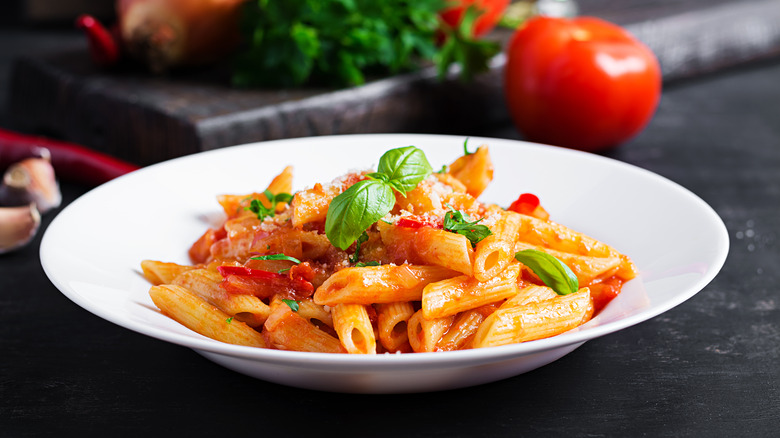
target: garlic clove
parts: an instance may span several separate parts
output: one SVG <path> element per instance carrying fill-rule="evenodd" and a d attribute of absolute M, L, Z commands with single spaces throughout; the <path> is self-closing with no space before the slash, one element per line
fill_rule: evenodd
<path fill-rule="evenodd" d="M 12 251 L 25 245 L 31 241 L 36 234 L 39 228 L 41 220 L 41 216 L 34 203 L 28 205 L 15 207 L 0 207 L 0 254 Z"/>
<path fill-rule="evenodd" d="M 29 158 L 16 163 L 7 169 L 3 177 L 3 182 L 0 188 L 0 205 L 13 206 L 23 205 L 31 202 L 35 203 L 40 213 L 45 213 L 61 204 L 62 200 L 61 192 L 55 176 L 54 170 L 49 159 L 43 158 Z"/>

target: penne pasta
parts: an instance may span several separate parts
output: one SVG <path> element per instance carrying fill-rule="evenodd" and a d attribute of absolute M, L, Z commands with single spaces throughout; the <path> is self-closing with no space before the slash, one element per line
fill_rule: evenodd
<path fill-rule="evenodd" d="M 197 296 L 215 306 L 227 314 L 234 317 L 252 327 L 261 327 L 264 322 L 270 314 L 271 308 L 256 296 L 247 294 L 230 294 L 220 287 L 223 278 L 219 273 L 205 269 L 194 269 L 177 276 L 171 284 L 186 288 Z"/>
<path fill-rule="evenodd" d="M 482 193 L 493 179 L 493 166 L 489 155 L 488 146 L 482 145 L 473 153 L 465 155 L 459 158 L 449 166 L 449 173 L 462 182 L 466 188 L 469 195 L 476 198 Z"/>
<path fill-rule="evenodd" d="M 206 230 L 189 248 L 190 265 L 143 259 L 140 270 L 151 285 L 149 294 L 161 312 L 196 332 L 218 341 L 264 348 L 309 352 L 363 354 L 436 352 L 496 346 L 550 337 L 582 325 L 609 303 L 638 272 L 630 258 L 604 243 L 552 221 L 518 213 L 520 207 L 507 209 L 477 199 L 493 178 L 493 167 L 487 146 L 482 146 L 444 167 L 434 174 L 422 151 L 412 146 L 395 149 L 382 156 L 376 169 L 350 173 L 293 193 L 293 167 L 285 167 L 261 193 L 219 195 L 216 201 L 226 216 L 220 225 Z M 516 252 L 534 249 L 521 257 L 529 266 L 516 260 Z M 536 195 L 525 194 L 538 206 Z"/>
<path fill-rule="evenodd" d="M 438 351 L 450 351 L 462 349 L 467 346 L 471 339 L 478 329 L 486 317 L 486 311 L 480 308 L 467 311 L 457 315 L 452 325 L 449 329 L 446 334 L 442 336 L 437 345 Z"/>
<path fill-rule="evenodd" d="M 144 276 L 151 284 L 156 285 L 171 283 L 178 275 L 186 271 L 194 269 L 193 266 L 181 265 L 174 263 L 165 262 L 150 260 L 145 260 L 141 262 L 142 272 Z"/>
<path fill-rule="evenodd" d="M 332 310 L 333 321 L 334 327 L 344 348 L 351 354 L 376 354 L 376 341 L 372 324 L 364 306 L 357 304 L 338 304 Z"/>
<path fill-rule="evenodd" d="M 474 253 L 470 243 L 465 236 L 429 227 L 422 227 L 416 233 L 413 241 L 413 245 L 416 255 L 422 263 L 444 267 L 466 275 L 472 275 L 474 259 Z"/>
<path fill-rule="evenodd" d="M 440 340 L 448 330 L 454 320 L 454 316 L 432 319 L 425 319 L 420 309 L 412 315 L 407 326 L 409 342 L 414 352 L 431 352 L 436 351 L 436 347 Z"/>
<path fill-rule="evenodd" d="M 633 279 L 637 274 L 637 269 L 630 259 L 609 246 L 597 240 L 559 224 L 525 215 L 520 215 L 522 223 L 518 232 L 518 241 L 566 253 L 592 257 L 616 257 L 620 259 L 621 263 L 616 275 L 625 280 Z"/>
<path fill-rule="evenodd" d="M 316 290 L 313 297 L 315 303 L 330 306 L 346 303 L 367 305 L 377 303 L 388 303 L 400 301 L 420 301 L 423 289 L 427 284 L 458 275 L 454 271 L 436 266 L 396 265 L 384 265 L 373 267 L 358 267 L 342 269 L 331 276 Z"/>
<path fill-rule="evenodd" d="M 381 344 L 385 349 L 391 352 L 400 351 L 404 351 L 409 344 L 408 329 L 409 320 L 415 311 L 411 302 L 396 302 L 392 303 L 376 304 L 378 336 Z"/>
<path fill-rule="evenodd" d="M 274 307 L 272 312 L 265 323 L 263 332 L 273 348 L 286 350 L 329 353 L 342 353 L 346 352 L 337 338 L 328 334 L 314 325 L 292 310 L 289 306 L 282 304 Z"/>
<path fill-rule="evenodd" d="M 522 289 L 513 297 L 504 302 L 499 308 L 501 309 L 531 304 L 553 299 L 559 296 L 557 293 L 547 286 L 530 285 Z"/>
<path fill-rule="evenodd" d="M 480 282 L 476 278 L 465 276 L 459 276 L 429 284 L 423 289 L 422 304 L 423 315 L 428 319 L 439 318 L 454 315 L 461 312 L 509 298 L 518 293 L 517 279 L 520 272 L 520 263 L 514 262 L 507 267 L 501 274 L 485 282 Z"/>
<path fill-rule="evenodd" d="M 560 334 L 579 326 L 591 318 L 593 311 L 593 302 L 588 288 L 584 288 L 575 293 L 556 297 L 551 299 L 524 305 L 502 308 L 489 315 L 476 333 L 472 344 L 472 348 L 480 348 L 518 343 L 545 338 Z"/>
<path fill-rule="evenodd" d="M 222 342 L 263 348 L 268 346 L 261 334 L 242 322 L 234 320 L 227 314 L 180 286 L 170 285 L 151 286 L 149 293 L 154 303 L 162 312 L 186 327 L 205 336 Z"/>
<path fill-rule="evenodd" d="M 525 242 L 516 242 L 514 248 L 514 252 L 518 252 L 527 249 L 534 249 L 546 252 L 556 257 L 567 265 L 577 277 L 581 286 L 587 286 L 592 284 L 599 279 L 609 277 L 619 270 L 623 261 L 620 257 L 613 256 L 605 257 L 592 257 L 558 251 L 529 244 Z"/>
<path fill-rule="evenodd" d="M 513 261 L 515 252 L 514 249 L 515 243 L 522 221 L 520 214 L 508 211 L 499 214 L 495 224 L 491 228 L 492 234 L 486 237 L 476 245 L 473 270 L 473 276 L 481 281 L 486 281 L 494 277 L 504 270 L 509 263 Z"/>

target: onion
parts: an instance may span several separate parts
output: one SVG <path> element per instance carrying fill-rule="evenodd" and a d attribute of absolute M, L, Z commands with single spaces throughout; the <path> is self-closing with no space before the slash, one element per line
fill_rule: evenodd
<path fill-rule="evenodd" d="M 238 25 L 241 5 L 246 0 L 118 0 L 116 5 L 119 22 L 119 34 L 124 49 L 133 57 L 145 64 L 154 72 L 163 72 L 177 66 L 203 64 L 215 61 L 229 53 L 237 46 L 239 39 L 239 30 Z"/>

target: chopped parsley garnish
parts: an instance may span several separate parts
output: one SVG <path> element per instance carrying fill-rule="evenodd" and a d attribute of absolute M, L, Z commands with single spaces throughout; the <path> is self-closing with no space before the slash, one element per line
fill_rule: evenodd
<path fill-rule="evenodd" d="M 379 266 L 381 265 L 380 262 L 376 261 L 370 261 L 368 262 L 359 262 L 354 266 L 359 267 L 368 267 Z"/>
<path fill-rule="evenodd" d="M 231 316 L 232 317 L 227 318 L 226 321 L 227 324 L 231 324 L 233 319 L 235 318 Z"/>

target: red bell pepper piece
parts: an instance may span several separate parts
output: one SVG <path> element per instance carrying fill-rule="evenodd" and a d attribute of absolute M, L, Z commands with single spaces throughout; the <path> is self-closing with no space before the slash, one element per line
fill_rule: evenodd
<path fill-rule="evenodd" d="M 278 294 L 291 298 L 303 298 L 311 296 L 315 290 L 312 283 L 304 279 L 267 271 L 240 266 L 219 266 L 217 269 L 224 278 L 221 287 L 232 293 L 254 295 L 262 299 L 266 299 Z"/>

